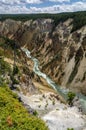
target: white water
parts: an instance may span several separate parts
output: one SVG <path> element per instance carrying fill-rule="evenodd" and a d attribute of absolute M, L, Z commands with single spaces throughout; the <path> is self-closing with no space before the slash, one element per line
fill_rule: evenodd
<path fill-rule="evenodd" d="M 67 130 L 67 128 L 74 128 L 74 130 L 86 130 L 86 129 L 83 128 L 86 128 L 85 125 L 85 116 L 80 113 L 77 107 L 70 107 L 64 104 L 60 103 L 60 101 L 55 99 L 54 97 L 55 104 L 53 106 L 52 101 L 54 101 L 50 99 L 50 97 L 53 98 L 50 95 L 54 93 L 45 93 L 45 98 L 43 98 L 42 94 L 33 95 L 29 96 L 26 96 L 20 93 L 19 94 L 19 95 L 24 103 L 28 105 L 30 105 L 30 107 L 38 112 L 40 117 L 45 121 L 49 128 L 49 130 Z M 45 108 L 46 104 L 46 100 L 48 104 L 47 108 Z"/>
<path fill-rule="evenodd" d="M 51 105 L 52 104 L 51 101 L 50 102 L 48 98 L 47 102 L 48 100 L 48 108 L 46 109 L 50 109 L 48 111 L 51 109 L 52 110 L 45 115 L 41 117 L 43 118 L 41 119 L 45 120 L 50 130 L 67 130 L 67 128 L 74 128 L 74 130 L 86 130 L 85 127 L 86 129 L 85 123 L 85 119 L 83 115 L 79 112 L 77 107 L 73 107 L 71 108 L 62 104 L 58 101 L 57 100 L 55 106 Z M 26 50 L 28 49 L 23 48 L 22 50 L 26 53 L 27 57 L 32 59 L 34 63 L 33 71 L 39 76 L 43 77 L 47 82 L 54 90 L 58 91 L 59 94 L 66 99 L 66 92 L 59 88 L 60 87 L 56 85 L 55 82 L 52 81 L 46 74 L 42 73 L 39 69 L 39 63 L 37 59 L 31 56 L 30 51 Z M 41 101 L 38 101 L 40 96 L 42 95 L 34 95 L 30 97 L 25 96 L 21 94 L 20 95 L 20 96 L 23 101 L 24 102 L 29 105 L 34 109 L 37 110 L 39 109 L 43 111 L 44 110 L 45 112 L 46 98 Z M 86 112 L 86 97 L 83 97 L 83 96 L 79 94 L 78 96 L 79 96 L 81 104 L 82 107 L 84 112 Z M 41 108 L 37 107 L 41 104 Z M 36 99 L 37 101 L 37 102 L 35 101 Z M 66 110 L 65 108 L 66 106 Z"/>
<path fill-rule="evenodd" d="M 63 93 L 62 88 L 61 90 L 59 86 L 57 86 L 57 84 L 44 73 L 42 73 L 39 69 L 39 62 L 36 58 L 32 57 L 30 51 L 24 48 L 21 49 L 26 53 L 27 57 L 32 59 L 34 63 L 33 72 L 34 70 L 35 74 L 37 74 L 39 76 L 43 77 L 52 88 L 56 91 L 57 91 L 66 101 L 67 97 L 65 93 Z"/>
<path fill-rule="evenodd" d="M 65 89 L 65 93 L 58 85 L 57 87 L 57 83 L 56 85 L 54 81 L 51 81 L 53 80 L 49 78 L 46 74 L 42 73 L 39 69 L 39 62 L 36 58 L 32 57 L 30 51 L 27 49 L 26 48 L 22 48 L 22 50 L 26 53 L 27 57 L 32 59 L 34 63 L 33 72 L 34 70 L 35 74 L 37 74 L 39 76 L 43 77 L 51 87 L 55 90 L 66 100 L 67 100 L 67 93 L 66 95 L 67 91 Z M 82 109 L 83 113 L 85 113 L 86 115 L 86 96 L 84 96 L 80 94 L 78 94 L 78 95 Z"/>

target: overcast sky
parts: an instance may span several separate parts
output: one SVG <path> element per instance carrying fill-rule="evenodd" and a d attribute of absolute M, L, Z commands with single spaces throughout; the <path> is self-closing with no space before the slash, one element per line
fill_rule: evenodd
<path fill-rule="evenodd" d="M 86 11 L 86 0 L 0 0 L 0 11 L 1 15 L 3 13 L 9 14 L 12 13 L 10 14 L 14 13 L 12 14 L 19 13 L 54 13 L 67 12 L 82 11 Z"/>

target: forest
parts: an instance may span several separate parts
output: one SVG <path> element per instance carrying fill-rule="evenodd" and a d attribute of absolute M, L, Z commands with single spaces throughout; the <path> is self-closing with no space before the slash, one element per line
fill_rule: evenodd
<path fill-rule="evenodd" d="M 73 19 L 73 22 L 70 24 L 73 24 L 73 27 L 71 32 L 72 32 L 80 28 L 85 25 L 86 25 L 86 11 L 79 11 L 77 12 L 69 12 L 65 13 L 53 14 L 46 14 L 48 13 L 42 14 L 44 13 L 40 14 L 0 14 L 0 21 L 5 21 L 3 20 L 10 19 L 16 20 L 20 21 L 18 20 L 22 21 L 26 21 L 31 19 L 34 20 L 39 19 L 50 18 L 54 20 L 54 27 L 60 23 L 61 22 L 63 22 L 68 19 L 71 18 Z"/>

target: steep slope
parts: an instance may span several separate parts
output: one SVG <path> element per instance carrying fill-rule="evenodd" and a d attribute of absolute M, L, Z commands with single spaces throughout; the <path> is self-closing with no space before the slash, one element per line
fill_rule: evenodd
<path fill-rule="evenodd" d="M 7 15 L 6 16 L 2 15 L 0 26 L 0 108 L 2 112 L 0 115 L 0 128 L 4 130 L 7 129 L 13 129 L 11 130 L 18 129 L 39 130 L 41 129 L 46 130 L 47 128 L 44 123 L 44 122 L 37 118 L 27 113 L 27 112 L 19 102 L 22 101 L 23 105 L 28 109 L 29 113 L 37 114 L 45 121 L 48 126 L 50 130 L 56 129 L 60 129 L 65 130 L 74 128 L 76 130 L 85 130 L 86 126 L 86 117 L 84 113 L 86 114 L 86 97 L 79 94 L 72 103 L 71 99 L 74 99 L 75 94 L 69 91 L 70 96 L 69 98 L 71 102 L 70 104 L 74 104 L 73 108 L 67 104 L 63 104 L 65 89 L 58 89 L 58 93 L 51 89 L 48 84 L 50 83 L 52 87 L 65 87 L 75 92 L 80 92 L 86 95 L 86 14 L 85 10 L 84 12 L 69 13 L 59 14 L 26 15 L 20 15 L 16 16 L 16 15 L 11 16 Z M 11 92 L 6 86 L 6 84 L 17 93 L 19 97 L 19 101 L 16 97 L 16 95 Z M 24 54 L 22 47 L 26 48 L 27 52 L 31 51 L 31 60 L 25 51 Z M 39 73 L 39 77 L 34 73 L 36 72 Z M 46 78 L 43 78 L 40 76 L 41 74 Z M 35 63 L 33 59 L 37 60 Z M 53 82 L 54 80 L 57 84 L 57 85 Z M 35 66 L 35 72 L 34 70 L 34 64 Z M 51 76 L 52 80 L 49 78 Z M 44 80 L 47 78 L 49 80 Z M 62 92 L 62 97 L 60 92 Z M 38 63 L 39 60 L 40 66 Z"/>
<path fill-rule="evenodd" d="M 86 47 L 86 27 L 85 23 L 86 21 L 85 20 L 82 27 L 78 22 L 79 26 L 80 26 L 78 29 L 74 30 L 76 23 L 74 23 L 75 19 L 75 17 L 70 17 L 69 19 L 59 20 L 58 24 L 56 25 L 53 19 L 47 18 L 49 19 L 41 18 L 43 19 L 30 20 L 23 22 L 25 21 L 17 21 L 9 19 L 6 20 L 1 22 L 0 25 L 0 34 L 10 38 L 10 39 L 14 39 L 18 42 L 19 46 L 23 46 L 28 48 L 34 56 L 38 58 L 40 62 L 40 69 L 48 75 L 58 84 L 64 87 L 64 86 L 73 90 L 77 92 L 81 92 L 85 94 L 86 94 Z M 79 16 L 80 21 L 81 23 L 81 18 Z"/>
<path fill-rule="evenodd" d="M 19 46 L 15 45 L 15 41 L 9 39 L 4 37 L 1 37 L 0 40 L 0 85 L 4 84 L 4 83 L 8 85 L 11 89 L 18 89 L 18 91 L 22 91 L 24 94 L 31 93 L 29 94 L 37 93 L 38 91 L 34 85 L 32 81 L 31 76 L 33 72 L 32 73 L 33 64 L 31 60 L 28 60 L 26 56 L 20 48 Z M 29 68 L 28 66 L 29 63 Z"/>
<path fill-rule="evenodd" d="M 3 130 L 13 130 L 17 129 L 24 130 L 33 130 L 31 129 L 38 130 L 36 129 L 41 130 L 48 130 L 48 128 L 46 127 L 44 122 L 40 119 L 34 116 L 33 116 L 30 114 L 28 112 L 22 105 L 18 100 L 18 98 L 16 94 L 15 93 L 11 93 L 13 92 L 6 86 L 0 86 L 0 111 L 1 109 L 0 118 L 0 129 Z"/>

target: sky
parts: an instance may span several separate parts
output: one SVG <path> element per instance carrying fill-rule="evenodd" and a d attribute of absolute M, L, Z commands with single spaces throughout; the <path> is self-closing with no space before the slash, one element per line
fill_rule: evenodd
<path fill-rule="evenodd" d="M 68 12 L 82 11 L 86 11 L 86 0 L 0 0 L 0 14 L 12 14 L 27 13 L 53 13 Z"/>

